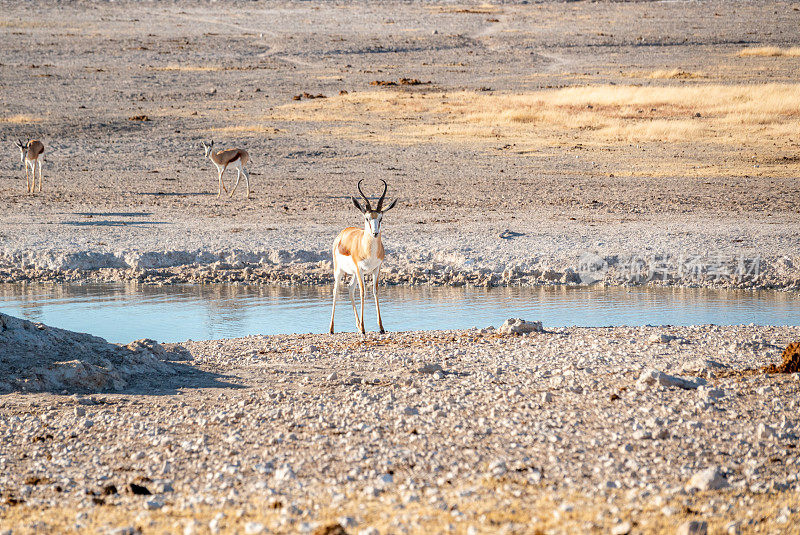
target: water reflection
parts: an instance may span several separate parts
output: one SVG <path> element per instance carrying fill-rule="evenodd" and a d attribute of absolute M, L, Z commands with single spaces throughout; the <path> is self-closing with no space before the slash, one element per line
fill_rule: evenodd
<path fill-rule="evenodd" d="M 245 286 L 232 284 L 155 286 L 127 283 L 70 285 L 54 284 L 0 284 L 0 310 L 14 315 L 68 329 L 91 333 L 120 343 L 147 336 L 164 342 L 275 333 L 326 332 L 332 288 L 328 287 Z M 795 293 L 731 291 L 682 288 L 557 287 L 476 289 L 472 288 L 395 287 L 381 289 L 382 313 L 388 330 L 448 329 L 498 325 L 509 316 L 541 319 L 549 327 L 572 325 L 595 326 L 661 324 L 731 324 L 800 325 L 800 295 Z M 354 331 L 353 315 L 345 291 L 337 308 L 336 330 Z M 376 329 L 374 306 L 370 294 L 366 303 L 367 329 Z"/>

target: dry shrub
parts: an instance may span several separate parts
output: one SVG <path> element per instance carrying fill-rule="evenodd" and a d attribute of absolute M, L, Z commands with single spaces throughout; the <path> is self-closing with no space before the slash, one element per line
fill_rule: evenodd
<path fill-rule="evenodd" d="M 772 364 L 761 369 L 765 373 L 796 373 L 800 372 L 800 342 L 796 342 L 788 345 L 782 355 L 782 361 L 779 365 Z"/>
<path fill-rule="evenodd" d="M 778 57 L 782 56 L 787 57 L 800 57 L 800 47 L 782 48 L 772 46 L 770 47 L 762 47 L 746 48 L 740 51 L 737 55 L 741 57 Z"/>

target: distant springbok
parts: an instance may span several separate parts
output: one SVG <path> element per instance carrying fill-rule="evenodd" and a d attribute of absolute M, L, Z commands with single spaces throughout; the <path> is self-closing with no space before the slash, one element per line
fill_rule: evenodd
<path fill-rule="evenodd" d="M 205 157 L 209 158 L 216 167 L 218 172 L 219 187 L 218 188 L 218 197 L 220 197 L 223 189 L 227 194 L 227 189 L 224 184 L 223 179 L 223 175 L 229 165 L 233 165 L 237 171 L 237 178 L 233 189 L 228 196 L 232 197 L 239 182 L 241 175 L 245 175 L 248 200 L 250 195 L 249 176 L 243 166 L 250 161 L 248 152 L 243 149 L 236 148 L 213 152 L 214 141 L 212 139 L 209 145 L 202 143 L 205 153 Z"/>
<path fill-rule="evenodd" d="M 349 287 L 349 294 L 356 320 L 357 328 L 365 335 L 364 320 L 364 308 L 365 294 L 364 281 L 365 275 L 372 274 L 372 283 L 378 322 L 380 333 L 385 333 L 381 318 L 378 295 L 378 280 L 380 268 L 384 258 L 384 249 L 381 239 L 381 222 L 384 213 L 394 207 L 397 202 L 396 198 L 384 211 L 382 207 L 388 187 L 383 179 L 384 190 L 375 209 L 372 209 L 369 199 L 362 192 L 360 179 L 358 189 L 364 200 L 365 207 L 361 206 L 355 197 L 351 197 L 353 204 L 362 212 L 364 219 L 364 228 L 348 227 L 340 232 L 333 244 L 333 266 L 335 283 L 333 293 L 333 301 L 329 333 L 334 333 L 334 318 L 336 301 L 340 280 L 346 273 L 352 276 Z M 355 282 L 358 282 L 360 293 L 360 316 L 357 311 L 354 299 Z"/>
<path fill-rule="evenodd" d="M 41 168 L 42 162 L 40 158 L 44 151 L 44 146 L 42 142 L 38 140 L 30 140 L 24 143 L 19 138 L 14 144 L 20 149 L 21 155 L 21 160 L 25 167 L 26 175 L 26 188 L 28 193 L 34 193 L 36 178 L 36 165 L 38 162 L 39 174 L 39 180 L 38 191 L 42 192 L 42 172 Z M 32 180 L 29 181 L 29 174 L 28 170 L 29 166 L 32 174 Z"/>

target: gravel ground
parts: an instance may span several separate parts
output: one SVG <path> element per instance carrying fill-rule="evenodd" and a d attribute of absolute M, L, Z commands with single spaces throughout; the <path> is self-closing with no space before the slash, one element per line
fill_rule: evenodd
<path fill-rule="evenodd" d="M 2 523 L 18 534 L 47 529 L 138 528 L 146 532 L 177 531 L 303 532 L 338 521 L 352 533 L 453 532 L 626 531 L 671 531 L 683 521 L 706 521 L 714 533 L 734 524 L 744 531 L 785 532 L 800 528 L 798 504 L 798 374 L 767 375 L 746 370 L 779 361 L 781 349 L 800 335 L 797 327 L 572 328 L 517 336 L 500 334 L 496 329 L 369 334 L 365 341 L 355 334 L 254 337 L 182 344 L 192 360 L 174 375 L 155 373 L 113 395 L 11 394 L 0 397 Z"/>

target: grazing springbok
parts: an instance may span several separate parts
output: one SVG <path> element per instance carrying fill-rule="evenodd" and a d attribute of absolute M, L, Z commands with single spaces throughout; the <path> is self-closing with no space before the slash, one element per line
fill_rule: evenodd
<path fill-rule="evenodd" d="M 236 148 L 213 152 L 214 141 L 212 139 L 209 145 L 202 143 L 205 153 L 205 157 L 209 158 L 216 167 L 218 172 L 219 187 L 218 188 L 218 197 L 220 197 L 223 189 L 227 194 L 227 189 L 224 184 L 223 175 L 229 165 L 233 165 L 237 171 L 237 177 L 236 182 L 228 197 L 232 197 L 239 182 L 241 175 L 245 176 L 247 189 L 247 199 L 250 195 L 249 176 L 243 166 L 250 161 L 248 152 L 243 149 Z"/>
<path fill-rule="evenodd" d="M 357 328 L 365 335 L 364 320 L 364 308 L 365 294 L 364 281 L 365 275 L 372 274 L 372 285 L 380 333 L 385 333 L 381 318 L 378 295 L 378 280 L 380 268 L 384 258 L 384 249 L 381 239 L 381 222 L 384 213 L 394 207 L 397 202 L 396 198 L 384 211 L 382 208 L 388 187 L 383 179 L 384 190 L 375 209 L 372 209 L 369 199 L 362 192 L 360 179 L 358 189 L 364 200 L 365 206 L 361 206 L 355 197 L 350 197 L 356 208 L 362 212 L 364 219 L 364 228 L 348 227 L 340 232 L 333 244 L 333 266 L 335 283 L 333 293 L 333 301 L 329 333 L 334 333 L 334 319 L 336 302 L 340 280 L 345 274 L 352 275 L 349 287 L 349 294 L 356 320 Z M 360 293 L 360 316 L 357 311 L 354 299 L 355 282 L 358 282 Z"/>
<path fill-rule="evenodd" d="M 42 162 L 40 158 L 44 151 L 44 146 L 42 142 L 38 140 L 30 140 L 24 143 L 19 138 L 14 144 L 20 149 L 21 155 L 21 160 L 25 167 L 26 175 L 26 188 L 28 193 L 34 193 L 36 178 L 36 166 L 38 162 L 39 176 L 38 192 L 42 192 L 42 172 L 41 168 Z M 30 168 L 33 179 L 29 181 L 29 176 L 28 167 Z"/>

